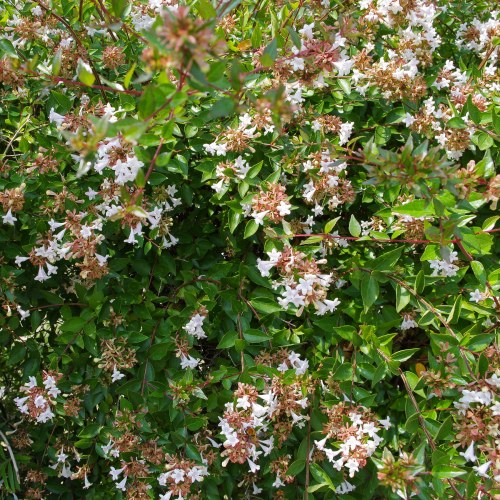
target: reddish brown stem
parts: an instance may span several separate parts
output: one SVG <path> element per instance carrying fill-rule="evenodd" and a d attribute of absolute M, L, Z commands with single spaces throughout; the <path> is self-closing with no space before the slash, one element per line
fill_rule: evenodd
<path fill-rule="evenodd" d="M 343 239 L 351 241 L 356 241 L 381 243 L 397 243 L 420 244 L 437 244 L 437 242 L 429 240 L 411 239 L 389 239 L 373 238 L 365 239 L 365 237 L 359 237 L 340 235 L 334 235 L 327 233 L 312 233 L 310 234 L 296 234 L 283 236 L 280 238 L 306 238 L 319 236 L 328 239 Z M 461 240 L 457 238 L 443 243 L 446 244 L 458 244 L 462 251 Z M 498 229 L 485 230 L 474 234 L 492 233 L 500 231 L 500 228 Z"/>
<path fill-rule="evenodd" d="M 465 249 L 460 239 L 459 241 L 459 238 L 456 242 L 457 245 L 465 256 L 468 261 L 471 262 L 474 260 L 473 256 Z M 489 291 L 497 309 L 500 308 L 500 302 L 498 298 L 494 295 L 494 291 L 491 285 L 487 280 L 485 284 Z M 494 231 L 496 230 L 491 230 Z"/>
<path fill-rule="evenodd" d="M 92 72 L 98 84 L 101 85 L 100 77 L 96 70 L 94 65 L 86 48 L 81 41 L 78 35 L 69 23 L 62 17 L 57 14 L 51 9 L 47 7 L 44 3 L 39 0 L 35 0 L 38 5 L 47 13 L 52 16 L 60 22 L 69 30 L 78 46 L 83 50 L 87 58 L 89 64 L 92 70 Z M 101 89 L 102 94 L 104 99 L 104 94 Z"/>
<path fill-rule="evenodd" d="M 90 88 L 102 91 L 106 91 L 116 93 L 122 93 L 136 96 L 140 96 L 144 93 L 142 91 L 123 89 L 119 89 L 103 85 L 88 85 L 81 82 L 68 79 L 60 77 L 49 75 L 44 75 L 31 71 L 25 71 L 28 75 L 39 78 L 46 78 L 56 83 L 63 83 L 70 86 L 73 86 Z"/>

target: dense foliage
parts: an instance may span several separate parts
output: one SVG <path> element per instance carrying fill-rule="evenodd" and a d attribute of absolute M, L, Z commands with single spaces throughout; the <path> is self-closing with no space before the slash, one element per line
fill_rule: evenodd
<path fill-rule="evenodd" d="M 3 498 L 175 499 L 262 498 L 492 498 L 500 494 L 498 313 L 500 280 L 496 231 L 500 176 L 495 173 L 500 138 L 499 13 L 490 1 L 400 0 L 180 0 L 0 0 L 0 242 L 0 491 Z"/>

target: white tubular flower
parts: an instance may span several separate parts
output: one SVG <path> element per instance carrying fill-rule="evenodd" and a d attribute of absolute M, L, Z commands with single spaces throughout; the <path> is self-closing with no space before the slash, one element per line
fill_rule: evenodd
<path fill-rule="evenodd" d="M 126 487 L 127 477 L 126 475 L 120 482 L 116 483 L 116 488 L 122 491 L 126 491 Z"/>
<path fill-rule="evenodd" d="M 459 456 L 460 454 L 466 461 L 475 462 L 477 459 L 474 452 L 474 442 L 473 440 L 465 452 L 459 452 Z"/>
<path fill-rule="evenodd" d="M 6 224 L 14 226 L 17 219 L 12 213 L 11 209 L 9 209 L 7 213 L 7 214 L 2 217 L 4 225 L 5 224 Z"/>
<path fill-rule="evenodd" d="M 488 461 L 480 466 L 473 466 L 473 470 L 477 473 L 477 475 L 484 478 L 488 478 L 489 477 L 487 473 L 490 467 L 492 461 Z"/>
<path fill-rule="evenodd" d="M 249 458 L 248 457 L 247 461 L 249 465 L 250 469 L 250 472 L 255 473 L 259 470 L 260 470 L 260 466 L 255 463 Z"/>
<path fill-rule="evenodd" d="M 125 375 L 119 371 L 117 369 L 115 364 L 113 368 L 112 379 L 112 383 L 116 382 L 116 381 L 120 380 L 125 377 Z"/>
<path fill-rule="evenodd" d="M 194 369 L 199 364 L 199 360 L 196 359 L 190 355 L 187 356 L 187 357 L 183 354 L 181 357 L 181 367 L 184 369 L 188 368 L 190 369 Z"/>
<path fill-rule="evenodd" d="M 116 469 L 115 467 L 111 466 L 110 469 L 110 474 L 111 476 L 113 481 L 116 481 L 122 472 L 124 471 L 125 467 L 124 467 L 120 469 Z"/>

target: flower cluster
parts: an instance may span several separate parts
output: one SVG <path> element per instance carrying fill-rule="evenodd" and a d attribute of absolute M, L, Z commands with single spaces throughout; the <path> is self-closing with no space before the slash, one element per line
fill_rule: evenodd
<path fill-rule="evenodd" d="M 277 436 L 279 446 L 286 439 L 294 425 L 301 425 L 308 417 L 300 413 L 308 407 L 307 397 L 303 397 L 300 384 L 284 385 L 278 379 L 274 377 L 268 391 L 261 394 L 251 385 L 239 383 L 234 395 L 236 401 L 227 403 L 223 417 L 219 419 L 220 432 L 224 437 L 222 457 L 226 457 L 223 463 L 224 467 L 229 462 L 242 464 L 247 462 L 250 472 L 254 473 L 260 470 L 259 455 L 268 456 L 276 445 L 271 429 L 280 430 Z"/>
<path fill-rule="evenodd" d="M 166 472 L 161 473 L 158 477 L 158 484 L 169 487 L 167 493 L 159 495 L 161 500 L 168 500 L 171 498 L 187 498 L 190 493 L 191 487 L 195 483 L 203 481 L 204 477 L 208 475 L 207 467 L 203 465 L 197 465 L 193 460 L 183 460 L 176 457 L 167 456 L 167 463 L 165 464 Z"/>
<path fill-rule="evenodd" d="M 314 441 L 317 448 L 324 453 L 326 457 L 337 471 L 348 470 L 349 477 L 353 478 L 356 473 L 367 464 L 367 458 L 372 455 L 383 440 L 378 434 L 381 430 L 382 426 L 386 429 L 390 428 L 391 424 L 389 419 L 377 421 L 366 408 L 356 408 L 350 407 L 343 403 L 339 403 L 326 411 L 328 418 L 328 423 L 324 425 L 323 433 L 327 437 Z M 337 449 L 326 447 L 329 440 L 342 442 Z"/>
<path fill-rule="evenodd" d="M 240 155 L 233 162 L 229 161 L 218 164 L 216 168 L 216 177 L 220 179 L 217 183 L 212 185 L 212 189 L 219 193 L 223 192 L 224 188 L 230 183 L 231 177 L 235 177 L 240 180 L 244 180 L 251 167 L 249 165 L 247 161 Z"/>
<path fill-rule="evenodd" d="M 459 416 L 456 426 L 458 432 L 457 437 L 461 446 L 467 447 L 466 451 L 458 453 L 468 462 L 479 463 L 472 467 L 477 475 L 484 478 L 489 478 L 488 470 L 492 468 L 492 476 L 496 482 L 500 483 L 500 473 L 498 448 L 496 444 L 499 436 L 498 423 L 498 417 L 500 417 L 500 399 L 498 393 L 500 386 L 500 378 L 498 374 L 493 372 L 490 377 L 468 388 L 461 388 L 461 397 L 454 404 Z"/>
<path fill-rule="evenodd" d="M 0 242 L 0 494 L 1 498 L 104 497 L 177 499 L 316 496 L 476 498 L 496 497 L 500 480 L 498 441 L 500 351 L 497 343 L 500 279 L 496 256 L 500 177 L 495 170 L 500 134 L 499 12 L 483 1 L 383 0 L 285 2 L 141 0 L 34 2 L 11 0 L 0 5 Z"/>
<path fill-rule="evenodd" d="M 258 258 L 257 265 L 262 276 L 269 276 L 270 270 L 275 267 L 283 278 L 275 283 L 275 288 L 282 287 L 281 297 L 277 300 L 283 308 L 288 308 L 291 303 L 297 308 L 297 317 L 301 314 L 304 308 L 310 304 L 314 305 L 318 315 L 322 315 L 335 311 L 340 303 L 339 299 L 330 300 L 326 298 L 328 289 L 332 281 L 332 274 L 325 274 L 320 271 L 319 266 L 323 261 L 310 258 L 302 252 L 298 252 L 291 247 L 286 247 L 282 252 L 275 250 L 268 252 L 269 260 L 265 262 Z"/>
<path fill-rule="evenodd" d="M 115 382 L 125 377 L 125 375 L 119 370 L 132 368 L 137 362 L 135 349 L 127 346 L 126 338 L 121 337 L 105 339 L 101 339 L 101 357 L 99 360 L 98 367 L 111 374 L 111 381 Z"/>
<path fill-rule="evenodd" d="M 434 276 L 451 277 L 455 276 L 460 268 L 454 264 L 458 259 L 458 253 L 453 251 L 449 251 L 446 247 L 443 250 L 443 259 L 435 259 L 428 261 L 433 271 L 432 275 Z"/>
<path fill-rule="evenodd" d="M 196 312 L 192 315 L 189 321 L 183 328 L 188 334 L 200 340 L 206 338 L 206 334 L 203 328 L 203 324 L 207 317 L 208 313 L 206 308 L 202 307 Z"/>
<path fill-rule="evenodd" d="M 57 386 L 58 381 L 62 378 L 62 374 L 57 372 L 43 371 L 41 386 L 35 377 L 30 376 L 29 381 L 19 389 L 25 396 L 16 397 L 14 401 L 19 411 L 29 419 L 37 423 L 45 423 L 51 421 L 55 416 L 54 411 L 57 397 L 61 394 L 61 390 Z"/>
<path fill-rule="evenodd" d="M 330 153 L 327 150 L 311 155 L 309 159 L 303 163 L 303 169 L 310 181 L 304 185 L 303 192 L 303 198 L 309 204 L 315 203 L 313 211 L 315 216 L 323 214 L 323 206 L 326 205 L 331 212 L 341 205 L 354 202 L 355 194 L 350 181 L 346 178 L 347 172 L 347 164 L 339 160 L 332 160 Z"/>
<path fill-rule="evenodd" d="M 22 210 L 24 205 L 24 195 L 23 191 L 26 186 L 23 183 L 21 186 L 11 189 L 6 190 L 0 193 L 0 202 L 2 205 L 3 211 L 6 212 L 2 217 L 3 224 L 13 225 L 17 220 L 13 213 L 17 212 Z"/>
<path fill-rule="evenodd" d="M 240 153 L 246 150 L 252 150 L 250 144 L 252 140 L 260 137 L 261 133 L 257 131 L 257 124 L 254 124 L 252 119 L 248 113 L 246 113 L 240 116 L 239 123 L 236 128 L 229 128 L 223 131 L 217 139 L 211 143 L 204 144 L 204 148 L 206 152 L 212 155 L 222 156 L 226 156 L 227 152 L 231 152 Z M 267 128 L 268 133 L 273 129 Z"/>
<path fill-rule="evenodd" d="M 286 215 L 291 214 L 291 205 L 286 194 L 286 187 L 280 184 L 269 184 L 266 190 L 261 190 L 252 198 L 251 205 L 248 210 L 253 218 L 257 225 L 263 225 L 265 218 L 274 223 L 278 223 L 282 221 Z"/>

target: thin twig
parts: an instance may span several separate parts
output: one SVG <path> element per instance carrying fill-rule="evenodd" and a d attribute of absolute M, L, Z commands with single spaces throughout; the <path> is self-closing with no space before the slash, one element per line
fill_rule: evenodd
<path fill-rule="evenodd" d="M 93 74 L 98 84 L 101 85 L 101 81 L 98 73 L 86 48 L 83 44 L 78 35 L 69 23 L 62 17 L 57 14 L 51 9 L 46 6 L 41 0 L 35 0 L 36 3 L 46 12 L 62 23 L 65 27 L 69 30 L 78 46 L 84 51 Z M 101 89 L 101 93 L 104 99 L 105 97 L 104 93 Z"/>
<path fill-rule="evenodd" d="M 32 116 L 29 114 L 25 117 L 24 122 L 21 123 L 13 136 L 10 140 L 5 149 L 3 154 L 2 155 L 2 159 L 4 159 L 9 149 L 12 145 L 14 141 L 20 133 L 23 127 L 28 123 L 29 119 Z M 2 166 L 4 166 L 5 162 L 3 162 Z"/>
<path fill-rule="evenodd" d="M 437 319 L 442 323 L 445 328 L 453 337 L 458 342 L 460 355 L 472 378 L 475 380 L 476 376 L 470 366 L 469 362 L 465 356 L 460 345 L 460 339 L 448 323 L 437 309 L 430 303 L 419 294 L 411 287 L 403 281 L 396 276 L 390 273 L 386 273 L 385 275 L 398 284 L 404 288 L 418 300 L 421 304 L 425 305 L 428 310 L 432 312 Z M 360 270 L 372 272 L 369 270 L 359 268 Z"/>
<path fill-rule="evenodd" d="M 147 353 L 146 354 L 146 358 L 144 364 L 144 373 L 141 385 L 141 397 L 142 395 L 143 397 L 146 384 L 147 367 L 149 359 L 149 355 L 151 348 L 153 345 L 158 328 L 160 321 L 157 321 L 153 329 Z"/>
<path fill-rule="evenodd" d="M 20 485 L 20 480 L 19 469 L 12 449 L 8 440 L 4 433 L 0 430 L 0 436 L 5 443 L 6 446 L 10 456 L 14 469 L 16 476 L 17 481 Z"/>
<path fill-rule="evenodd" d="M 425 245 L 432 244 L 437 244 L 437 242 L 429 240 L 413 239 L 390 239 L 365 237 L 361 237 L 342 235 L 335 235 L 327 233 L 320 233 L 302 234 L 298 233 L 295 234 L 279 236 L 280 239 L 293 238 L 302 238 L 321 237 L 327 239 L 344 239 L 350 241 L 357 241 L 371 243 L 396 243 L 419 244 Z M 474 234 L 492 233 L 499 232 L 500 228 L 495 229 L 480 231 Z M 462 241 L 458 238 L 457 238 L 441 243 L 443 244 L 458 244 Z"/>
<path fill-rule="evenodd" d="M 141 91 L 129 89 L 121 89 L 103 85 L 88 85 L 82 82 L 72 80 L 64 78 L 51 75 L 40 74 L 33 71 L 25 71 L 26 75 L 41 78 L 45 78 L 50 80 L 56 83 L 63 83 L 70 86 L 73 86 L 90 88 L 102 91 L 106 91 L 114 93 L 122 93 L 136 96 L 140 96 L 144 93 Z"/>
<path fill-rule="evenodd" d="M 401 379 L 404 385 L 409 398 L 416 412 L 420 427 L 421 427 L 425 435 L 431 449 L 434 451 L 438 448 L 437 447 L 433 439 L 426 426 L 424 417 L 421 412 L 410 385 L 402 369 L 398 367 L 398 372 Z M 460 492 L 457 488 L 452 480 L 448 478 L 447 481 L 450 486 L 460 500 L 466 499 Z M 377 347 L 377 351 L 382 358 L 387 362 L 390 362 L 390 360 L 386 354 Z"/>
<path fill-rule="evenodd" d="M 499 299 L 493 294 L 495 293 L 490 283 L 486 279 L 485 284 L 486 286 L 490 292 L 491 297 L 495 303 L 497 309 L 499 309 L 500 307 L 500 303 Z M 457 240 L 457 245 L 464 255 L 469 262 L 475 261 L 472 255 L 465 249 L 461 241 Z"/>
<path fill-rule="evenodd" d="M 309 496 L 308 497 L 308 492 L 310 477 L 310 449 L 311 427 L 311 420 L 314 403 L 314 394 L 312 400 L 310 403 L 309 413 L 309 417 L 307 427 L 307 445 L 306 452 L 305 475 L 305 500 L 308 500 Z"/>

